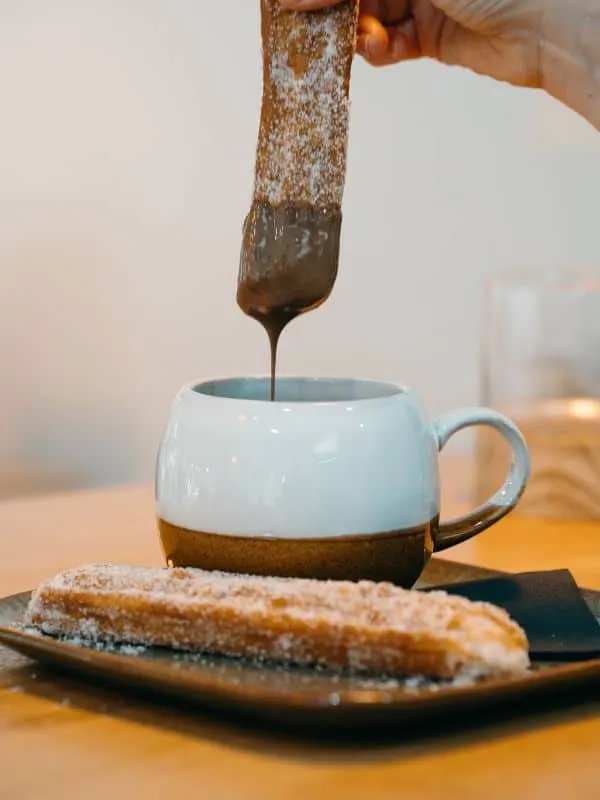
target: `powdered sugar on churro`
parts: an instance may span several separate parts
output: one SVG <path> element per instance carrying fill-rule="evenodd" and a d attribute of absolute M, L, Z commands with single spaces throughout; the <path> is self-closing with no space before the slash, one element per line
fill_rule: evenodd
<path fill-rule="evenodd" d="M 265 63 L 265 77 L 255 179 L 255 199 L 275 206 L 291 202 L 319 207 L 328 206 L 340 207 L 345 180 L 349 113 L 349 81 L 356 36 L 357 0 L 347 0 L 339 5 L 317 13 L 293 13 L 279 9 L 278 0 L 263 0 L 263 56 Z"/>
<path fill-rule="evenodd" d="M 527 642 L 523 632 L 502 609 L 439 592 L 422 593 L 382 583 L 325 581 L 234 575 L 191 569 L 168 569 L 102 565 L 77 568 L 53 577 L 36 590 L 28 607 L 25 623 L 51 635 L 75 637 L 90 641 L 117 642 L 137 646 L 164 646 L 183 651 L 201 651 L 299 664 L 319 664 L 330 668 L 450 677 L 457 675 L 495 675 L 518 673 L 528 668 Z"/>

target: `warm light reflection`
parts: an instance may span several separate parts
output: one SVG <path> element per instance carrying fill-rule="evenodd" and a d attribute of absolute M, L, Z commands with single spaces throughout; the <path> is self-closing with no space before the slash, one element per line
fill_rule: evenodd
<path fill-rule="evenodd" d="M 590 398 L 576 398 L 566 401 L 566 410 L 570 416 L 586 419 L 592 419 L 600 417 L 600 405 L 597 400 Z"/>

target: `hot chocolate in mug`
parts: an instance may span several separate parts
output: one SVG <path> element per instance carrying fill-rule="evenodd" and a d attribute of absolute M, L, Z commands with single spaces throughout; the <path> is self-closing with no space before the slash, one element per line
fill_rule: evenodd
<path fill-rule="evenodd" d="M 270 379 L 266 377 L 242 377 L 203 381 L 185 386 L 174 399 L 158 453 L 155 491 L 159 533 L 167 564 L 239 573 L 354 580 L 387 580 L 408 588 L 415 582 L 433 554 L 473 537 L 505 516 L 518 502 L 530 473 L 529 455 L 523 436 L 511 420 L 487 408 L 464 408 L 428 421 L 420 399 L 412 388 L 374 380 L 292 377 L 278 377 L 276 402 L 269 401 Z M 441 522 L 438 453 L 456 431 L 475 425 L 489 425 L 505 437 L 512 449 L 512 462 L 504 485 L 486 502 L 463 517 Z"/>

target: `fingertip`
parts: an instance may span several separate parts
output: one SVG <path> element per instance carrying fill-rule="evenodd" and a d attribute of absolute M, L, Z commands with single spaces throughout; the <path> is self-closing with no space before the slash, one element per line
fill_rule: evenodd
<path fill-rule="evenodd" d="M 376 36 L 386 35 L 385 27 L 377 17 L 369 13 L 360 13 L 358 21 L 358 27 L 359 33 Z"/>
<path fill-rule="evenodd" d="M 387 51 L 389 44 L 389 40 L 387 30 L 378 19 L 369 14 L 364 14 L 359 17 L 357 47 L 358 51 L 369 61 L 376 61 L 382 58 Z"/>

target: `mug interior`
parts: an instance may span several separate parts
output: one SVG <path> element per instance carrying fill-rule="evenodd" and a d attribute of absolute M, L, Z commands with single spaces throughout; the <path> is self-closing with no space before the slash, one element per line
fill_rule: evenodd
<path fill-rule="evenodd" d="M 404 393 L 403 388 L 397 385 L 376 381 L 341 378 L 325 378 L 279 377 L 276 384 L 276 402 L 291 403 L 328 403 L 353 402 L 388 397 Z M 202 395 L 239 400 L 270 401 L 270 377 L 244 377 L 242 378 L 228 378 L 209 381 L 192 386 L 192 391 Z"/>

